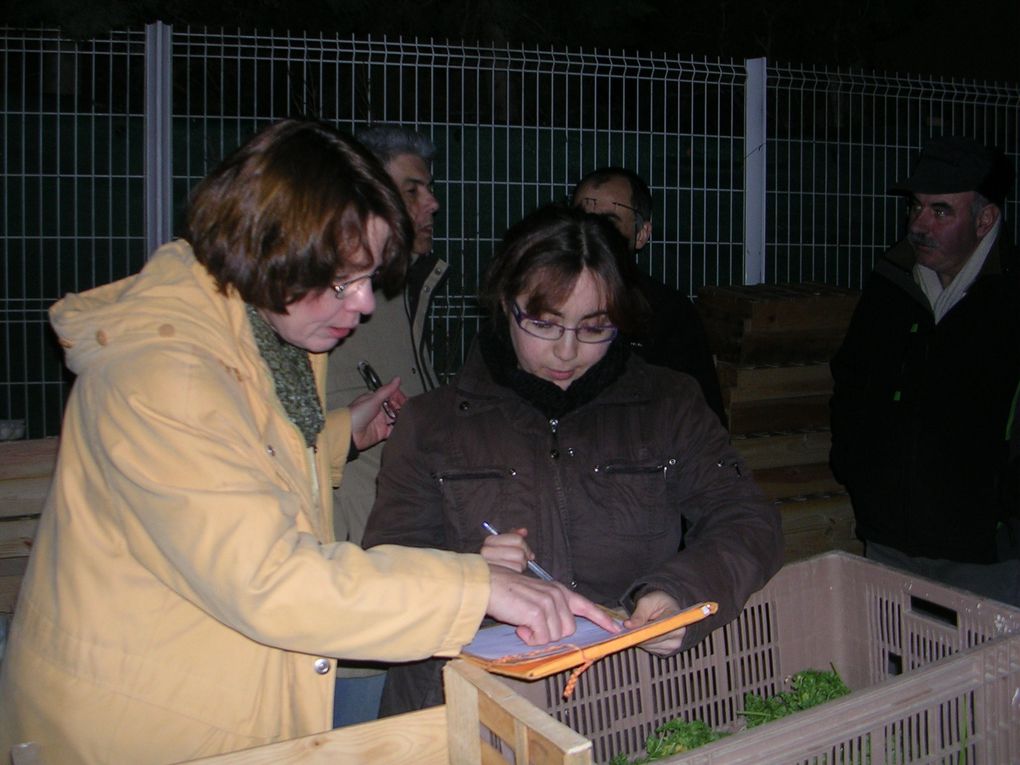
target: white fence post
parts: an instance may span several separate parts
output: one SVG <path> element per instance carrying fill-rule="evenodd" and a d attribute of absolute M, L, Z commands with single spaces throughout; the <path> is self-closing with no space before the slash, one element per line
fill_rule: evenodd
<path fill-rule="evenodd" d="M 172 186 L 172 27 L 161 22 L 145 25 L 145 112 L 144 119 L 145 141 L 144 188 L 145 234 L 147 253 L 151 253 L 159 246 L 171 238 L 173 209 Z"/>
<path fill-rule="evenodd" d="M 746 59 L 744 173 L 744 268 L 743 283 L 749 285 L 765 282 L 766 208 L 766 115 L 767 60 L 763 58 Z"/>

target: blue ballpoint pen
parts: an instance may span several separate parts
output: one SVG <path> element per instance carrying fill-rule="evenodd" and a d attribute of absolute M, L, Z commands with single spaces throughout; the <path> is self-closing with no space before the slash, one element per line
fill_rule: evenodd
<path fill-rule="evenodd" d="M 530 559 L 527 563 L 528 568 L 538 577 L 546 581 L 554 581 L 553 577 L 544 569 L 540 565 Z M 486 521 L 482 521 L 482 527 L 491 535 L 497 535 L 501 533 Z"/>

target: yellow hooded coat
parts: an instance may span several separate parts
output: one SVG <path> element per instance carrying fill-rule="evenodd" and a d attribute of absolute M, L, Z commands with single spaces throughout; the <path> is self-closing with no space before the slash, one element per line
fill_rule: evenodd
<path fill-rule="evenodd" d="M 489 599 L 488 569 L 480 556 L 386 546 L 368 552 L 333 539 L 330 501 L 351 441 L 349 411 L 331 412 L 313 454 L 279 404 L 270 373 L 255 344 L 243 303 L 234 293 L 224 297 L 183 240 L 164 245 L 137 276 L 63 299 L 51 309 L 51 319 L 77 378 L 65 414 L 57 469 L 21 592 L 0 676 L 0 758 L 17 742 L 37 741 L 46 763 L 166 763 L 245 748 L 330 728 L 336 658 L 400 661 L 454 653 L 473 637 Z M 326 357 L 311 355 L 321 397 Z"/>

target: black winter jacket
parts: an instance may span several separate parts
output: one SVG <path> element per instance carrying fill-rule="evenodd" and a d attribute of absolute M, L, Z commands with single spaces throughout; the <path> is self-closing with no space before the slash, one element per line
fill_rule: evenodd
<path fill-rule="evenodd" d="M 835 384 L 831 407 L 832 442 L 831 463 L 834 474 L 850 491 L 860 539 L 893 547 L 909 555 L 985 564 L 996 560 L 995 531 L 1000 518 L 1017 512 L 1014 499 L 1008 501 L 1010 482 L 1015 486 L 1017 463 L 1009 467 L 1007 428 L 1013 399 L 1020 377 L 1020 278 L 1017 255 L 1002 230 L 978 276 L 965 296 L 936 324 L 929 303 L 913 279 L 914 252 L 907 241 L 900 242 L 879 261 L 862 294 L 844 343 L 830 364 Z"/>
<path fill-rule="evenodd" d="M 689 374 L 697 380 L 707 403 L 726 427 L 727 421 L 720 385 L 704 324 L 693 302 L 685 295 L 663 284 L 645 273 L 635 270 L 631 277 L 635 288 L 647 304 L 649 314 L 646 321 L 628 340 L 633 351 L 649 363 Z"/>

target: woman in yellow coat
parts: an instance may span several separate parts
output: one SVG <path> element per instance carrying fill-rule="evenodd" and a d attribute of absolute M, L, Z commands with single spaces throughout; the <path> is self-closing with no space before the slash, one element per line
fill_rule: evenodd
<path fill-rule="evenodd" d="M 0 760 L 17 742 L 36 741 L 45 763 L 169 763 L 322 731 L 331 725 L 336 658 L 400 661 L 456 653 L 474 634 L 485 613 L 514 624 L 529 641 L 556 639 L 573 631 L 573 612 L 604 622 L 592 604 L 562 588 L 488 566 L 480 556 L 388 546 L 367 552 L 333 540 L 330 500 L 351 444 L 366 446 L 387 436 L 392 423 L 379 407 L 386 396 L 399 406 L 396 380 L 345 410 L 323 413 L 325 354 L 374 309 L 373 281 L 399 285 L 411 231 L 399 197 L 382 168 L 357 144 L 319 123 L 290 120 L 272 125 L 242 146 L 200 185 L 191 200 L 187 237 L 160 248 L 137 276 L 59 301 L 50 314 L 76 379 L 66 412 L 56 473 L 16 610 L 0 678 Z"/>

